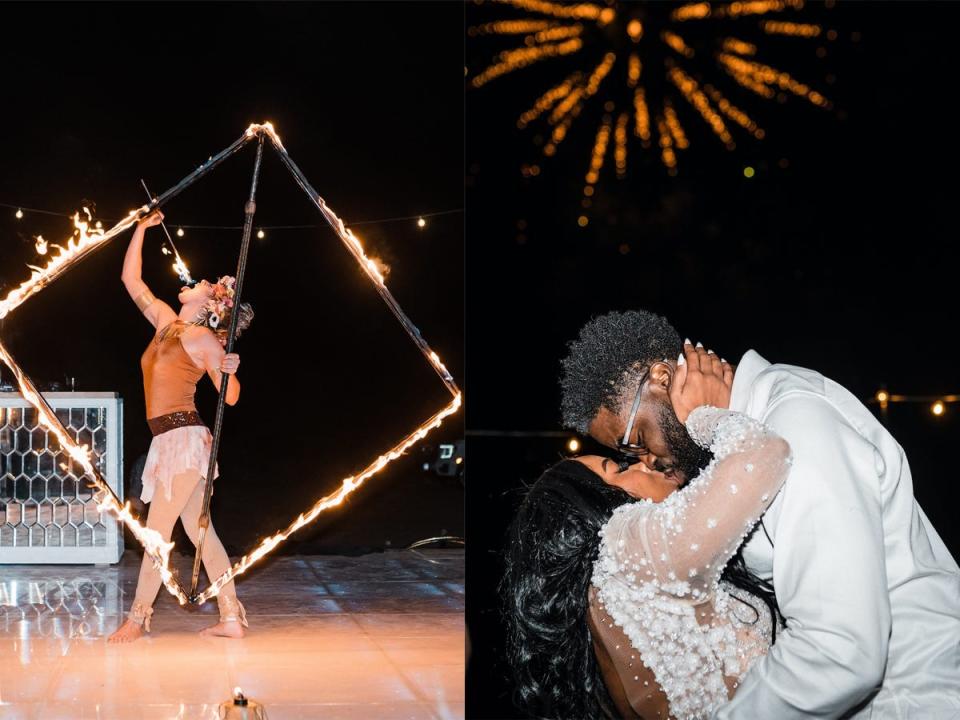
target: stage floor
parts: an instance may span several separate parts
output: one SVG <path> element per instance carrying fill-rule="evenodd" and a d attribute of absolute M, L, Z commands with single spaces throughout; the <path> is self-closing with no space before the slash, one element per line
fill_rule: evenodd
<path fill-rule="evenodd" d="M 293 556 L 269 558 L 238 579 L 238 596 L 245 605 L 250 626 L 245 639 L 201 638 L 195 633 L 217 619 L 215 600 L 193 610 L 183 608 L 161 587 L 151 624 L 152 633 L 129 645 L 107 645 L 106 638 L 121 623 L 131 604 L 140 564 L 140 552 L 127 550 L 118 565 L 106 567 L 50 565 L 0 565 L 0 720 L 139 720 L 216 718 L 219 703 L 230 697 L 235 686 L 265 706 L 269 720 L 447 719 L 464 717 L 464 558 L 462 550 L 393 551 L 361 556 Z M 192 556 L 174 556 L 182 577 L 189 578 Z"/>

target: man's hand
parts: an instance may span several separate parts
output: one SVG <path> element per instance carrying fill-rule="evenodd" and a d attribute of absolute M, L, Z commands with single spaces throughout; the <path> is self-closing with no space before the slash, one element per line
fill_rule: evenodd
<path fill-rule="evenodd" d="M 716 354 L 706 349 L 699 343 L 695 347 L 688 339 L 684 345 L 684 351 L 678 360 L 677 369 L 670 387 L 670 399 L 678 419 L 684 423 L 692 410 L 701 405 L 708 405 L 725 408 L 729 403 L 734 374 L 732 366 L 719 358 Z"/>

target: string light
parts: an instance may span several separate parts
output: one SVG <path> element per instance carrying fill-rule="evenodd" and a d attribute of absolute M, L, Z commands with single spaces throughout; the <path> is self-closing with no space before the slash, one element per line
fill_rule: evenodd
<path fill-rule="evenodd" d="M 580 441 L 576 438 L 570 438 L 567 443 L 567 448 L 569 452 L 574 453 L 578 452 L 581 446 Z"/>
<path fill-rule="evenodd" d="M 932 414 L 939 418 L 946 414 L 948 404 L 960 402 L 960 394 L 951 394 L 939 396 L 914 396 L 893 394 L 885 389 L 879 389 L 870 401 L 879 404 L 881 410 L 885 412 L 890 403 L 922 403 L 928 406 Z"/>
<path fill-rule="evenodd" d="M 418 218 L 417 223 L 418 228 L 423 228 L 427 225 L 425 218 L 422 217 Z"/>
<path fill-rule="evenodd" d="M 184 237 L 185 233 L 183 228 L 181 227 L 177 229 L 176 233 L 178 237 Z"/>
<path fill-rule="evenodd" d="M 453 208 L 455 209 L 442 210 L 414 215 L 395 216 L 382 218 L 352 221 L 348 224 L 352 226 L 381 224 L 400 221 L 416 220 L 420 218 L 428 218 L 453 214 L 462 213 L 463 208 Z M 183 224 L 179 226 L 182 230 L 190 229 L 207 230 L 242 230 L 242 225 Z M 264 225 L 260 227 L 265 231 L 274 230 L 288 230 L 322 228 L 329 227 L 325 224 L 312 224 L 288 225 Z M 72 220 L 74 214 L 32 208 L 28 208 L 27 212 L 59 217 Z M 0 202 L 0 207 L 18 208 L 18 205 Z M 97 230 L 103 230 L 103 223 L 98 219 L 95 224 Z M 114 219 L 109 222 L 116 222 Z M 23 215 L 21 207 L 21 216 Z"/>
<path fill-rule="evenodd" d="M 18 220 L 23 218 L 24 214 L 22 210 L 18 208 L 15 214 L 15 216 Z"/>
<path fill-rule="evenodd" d="M 266 235 L 263 229 L 259 229 L 257 233 L 257 235 L 258 239 L 264 239 Z"/>

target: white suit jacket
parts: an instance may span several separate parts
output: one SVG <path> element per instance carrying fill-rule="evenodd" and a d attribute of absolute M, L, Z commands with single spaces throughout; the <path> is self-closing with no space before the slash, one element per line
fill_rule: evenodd
<path fill-rule="evenodd" d="M 774 583 L 777 599 L 788 625 L 765 657 L 755 663 L 731 701 L 714 715 L 722 719 L 856 718 L 930 720 L 960 720 L 960 569 L 914 498 L 911 475 L 903 449 L 854 395 L 817 372 L 783 364 L 772 365 L 751 349 L 744 355 L 736 371 L 730 406 L 767 424 L 790 443 L 795 461 L 783 489 L 763 517 L 763 524 L 744 549 L 745 560 L 754 573 Z M 953 484 L 959 478 L 939 479 Z"/>

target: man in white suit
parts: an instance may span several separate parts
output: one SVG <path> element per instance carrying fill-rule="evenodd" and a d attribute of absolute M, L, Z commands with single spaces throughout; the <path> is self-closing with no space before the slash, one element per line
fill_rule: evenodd
<path fill-rule="evenodd" d="M 765 657 L 758 661 L 716 718 L 874 718 L 960 719 L 960 569 L 914 498 L 911 475 L 903 449 L 860 401 L 838 384 L 811 370 L 768 362 L 751 350 L 737 364 L 729 407 L 760 420 L 790 443 L 795 461 L 786 484 L 741 552 L 752 574 L 771 583 L 787 626 Z M 629 455 L 642 457 L 654 467 L 690 479 L 697 469 L 688 464 L 698 453 L 671 409 L 669 391 L 682 343 L 666 319 L 643 311 L 605 314 L 585 325 L 563 363 L 563 408 L 565 424 Z"/>

